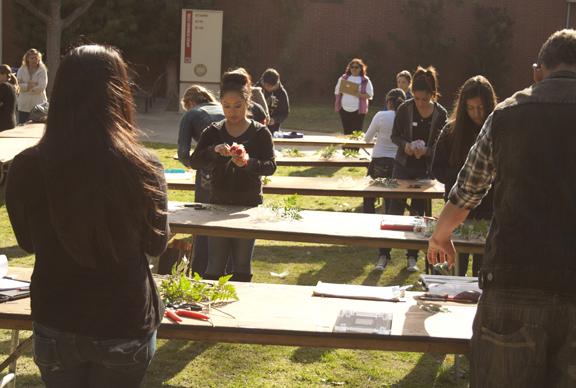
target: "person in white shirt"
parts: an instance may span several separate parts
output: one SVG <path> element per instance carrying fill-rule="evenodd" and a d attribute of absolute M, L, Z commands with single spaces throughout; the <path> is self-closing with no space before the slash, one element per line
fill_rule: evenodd
<path fill-rule="evenodd" d="M 22 64 L 17 73 L 17 77 L 20 91 L 18 97 L 18 112 L 19 116 L 18 120 L 20 124 L 25 123 L 28 119 L 31 111 L 34 106 L 47 102 L 46 89 L 48 80 L 46 67 L 42 60 L 42 54 L 37 50 L 33 48 L 27 51 L 23 57 Z"/>
<path fill-rule="evenodd" d="M 391 178 L 397 149 L 397 145 L 393 143 L 390 137 L 391 135 L 397 108 L 405 101 L 406 95 L 402 89 L 397 88 L 389 91 L 386 96 L 386 109 L 379 112 L 374 116 L 364 138 L 365 142 L 371 142 L 376 136 L 376 141 L 373 149 L 371 161 L 368 168 L 368 175 L 372 178 Z M 390 249 L 380 247 L 378 261 L 374 269 L 382 272 L 390 261 Z M 375 198 L 364 198 L 364 213 L 375 213 Z M 384 205 L 385 213 L 387 213 L 389 201 L 384 200 Z"/>
<path fill-rule="evenodd" d="M 368 111 L 369 101 L 374 97 L 374 92 L 372 84 L 370 80 L 367 76 L 367 67 L 362 60 L 358 58 L 354 58 L 348 64 L 345 72 L 338 80 L 335 89 L 335 109 L 340 115 L 344 134 L 350 134 L 354 131 L 362 130 L 364 119 Z M 351 84 L 357 84 L 357 86 Z"/>

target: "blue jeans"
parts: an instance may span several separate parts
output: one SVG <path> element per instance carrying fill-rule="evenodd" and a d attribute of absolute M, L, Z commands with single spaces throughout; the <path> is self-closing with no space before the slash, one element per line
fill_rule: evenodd
<path fill-rule="evenodd" d="M 478 306 L 473 328 L 471 359 L 471 387 L 485 388 L 496 387 L 576 387 L 576 296 L 563 296 L 548 292 L 530 289 L 488 289 L 484 290 Z"/>
<path fill-rule="evenodd" d="M 236 280 L 248 279 L 251 275 L 251 264 L 255 241 L 254 239 L 245 239 L 221 237 L 208 237 L 208 245 L 210 256 L 206 273 L 206 277 L 213 279 L 226 274 L 226 265 L 230 259 L 235 276 L 240 275 L 241 279 Z"/>
<path fill-rule="evenodd" d="M 192 271 L 201 275 L 205 273 L 207 266 L 209 254 L 208 251 L 208 240 L 207 236 L 197 235 L 194 238 Z M 210 197 L 210 172 L 199 168 L 196 172 L 195 183 L 195 202 L 209 203 Z"/>
<path fill-rule="evenodd" d="M 395 163 L 392 177 L 396 179 L 408 179 L 412 180 L 425 179 L 429 179 L 429 176 L 425 170 L 403 166 L 398 163 Z M 428 205 L 427 200 L 423 199 L 413 199 L 411 201 L 409 214 L 412 216 L 423 216 Z M 407 202 L 406 199 L 391 199 L 388 212 L 393 215 L 403 215 L 404 211 L 407 206 Z M 407 250 L 407 256 L 417 257 L 418 253 L 418 250 Z M 388 253 L 391 249 L 387 249 Z"/>
<path fill-rule="evenodd" d="M 93 387 L 122 388 L 140 387 L 141 382 L 156 350 L 156 331 L 147 338 L 137 339 L 112 339 L 102 340 L 60 331 L 42 325 L 34 322 L 34 360 L 40 370 L 43 381 L 48 388 L 89 388 Z"/>
<path fill-rule="evenodd" d="M 381 157 L 372 159 L 368 168 L 368 175 L 372 178 L 391 178 L 392 176 L 394 164 L 394 158 Z M 372 197 L 365 197 L 363 200 L 363 212 L 374 214 L 375 212 L 375 204 L 376 198 Z M 389 214 L 390 200 L 384 199 L 384 214 Z M 386 248 L 379 248 L 379 255 L 389 254 L 390 249 Z"/>
<path fill-rule="evenodd" d="M 18 111 L 18 122 L 19 124 L 23 124 L 27 122 L 28 121 L 30 116 L 30 112 Z"/>

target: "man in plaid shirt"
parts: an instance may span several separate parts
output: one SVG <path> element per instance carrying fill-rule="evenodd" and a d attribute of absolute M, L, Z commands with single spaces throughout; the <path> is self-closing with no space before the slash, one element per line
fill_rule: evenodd
<path fill-rule="evenodd" d="M 427 258 L 430 264 L 447 261 L 452 267 L 456 254 L 451 238 L 452 231 L 467 218 L 469 211 L 478 205 L 492 185 L 494 192 L 494 215 L 479 276 L 480 286 L 483 290 L 474 322 L 471 353 L 471 387 L 576 387 L 576 240 L 573 235 L 576 227 L 576 30 L 562 30 L 551 35 L 541 48 L 535 69 L 535 84 L 500 103 L 486 121 L 451 192 L 429 243 Z"/>

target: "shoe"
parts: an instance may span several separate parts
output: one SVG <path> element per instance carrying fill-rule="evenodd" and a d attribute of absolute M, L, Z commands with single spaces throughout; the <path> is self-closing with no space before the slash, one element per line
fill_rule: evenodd
<path fill-rule="evenodd" d="M 417 265 L 417 258 L 412 256 L 409 256 L 407 260 L 407 265 L 406 270 L 409 272 L 417 272 L 419 271 L 419 267 Z"/>
<path fill-rule="evenodd" d="M 384 271 L 388 264 L 391 259 L 390 258 L 388 255 L 380 255 L 378 259 L 378 261 L 374 269 L 377 271 Z"/>

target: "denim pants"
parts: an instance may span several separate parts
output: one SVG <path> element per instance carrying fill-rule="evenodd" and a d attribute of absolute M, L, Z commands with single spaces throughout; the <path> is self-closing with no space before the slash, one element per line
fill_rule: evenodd
<path fill-rule="evenodd" d="M 393 178 L 398 179 L 408 179 L 412 180 L 423 179 L 429 179 L 429 176 L 425 170 L 403 166 L 398 163 L 394 163 Z M 413 199 L 411 201 L 409 214 L 412 216 L 423 216 L 428 205 L 427 200 L 423 199 Z M 407 202 L 406 199 L 391 199 L 388 213 L 394 215 L 403 215 L 404 211 L 407 206 Z M 418 253 L 418 250 L 407 250 L 407 256 L 417 257 Z M 391 249 L 387 249 L 388 253 Z"/>
<path fill-rule="evenodd" d="M 368 168 L 368 175 L 372 178 L 391 178 L 392 176 L 394 164 L 394 158 L 381 157 L 372 159 Z M 376 198 L 372 197 L 365 197 L 363 200 L 363 212 L 373 214 L 375 213 L 375 204 Z M 390 200 L 384 199 L 384 213 L 387 214 L 389 213 Z M 390 249 L 384 248 L 379 248 L 379 254 L 382 255 L 390 252 Z"/>
<path fill-rule="evenodd" d="M 206 270 L 209 256 L 208 249 L 208 240 L 207 236 L 197 235 L 194 238 L 192 269 L 192 273 L 198 273 L 202 276 Z M 199 168 L 196 172 L 195 183 L 195 202 L 209 203 L 210 197 L 210 172 Z"/>
<path fill-rule="evenodd" d="M 40 370 L 43 383 L 49 388 L 94 388 L 98 387 L 115 388 L 135 388 L 139 387 L 156 349 L 156 331 L 148 337 L 140 339 L 109 339 L 103 340 L 59 331 L 34 322 L 34 360 Z"/>
<path fill-rule="evenodd" d="M 206 277 L 213 279 L 226 274 L 226 268 L 229 259 L 232 263 L 229 263 L 233 269 L 235 275 L 239 274 L 241 278 L 249 278 L 251 274 L 251 264 L 255 242 L 255 239 L 245 239 L 221 237 L 208 237 L 208 247 L 210 255 L 206 272 Z"/>
<path fill-rule="evenodd" d="M 529 289 L 488 289 L 484 290 L 479 303 L 473 326 L 471 361 L 471 387 L 483 388 L 500 387 L 512 388 L 519 387 L 576 387 L 576 296 L 557 295 L 551 292 Z"/>
<path fill-rule="evenodd" d="M 464 276 L 466 275 L 469 263 L 469 253 L 460 253 L 458 256 L 459 264 L 458 262 L 459 270 L 458 276 Z M 483 259 L 483 254 L 473 254 L 472 271 L 472 276 L 477 277 L 479 272 L 480 267 Z"/>

